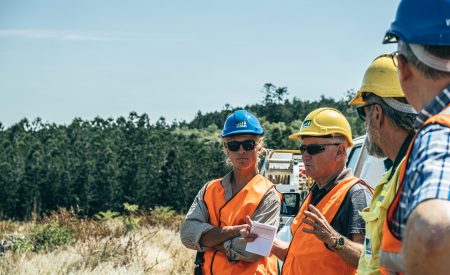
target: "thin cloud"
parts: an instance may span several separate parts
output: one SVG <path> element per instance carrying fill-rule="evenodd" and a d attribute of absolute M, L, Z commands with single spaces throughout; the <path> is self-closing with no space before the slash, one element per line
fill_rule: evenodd
<path fill-rule="evenodd" d="M 107 36 L 99 35 L 83 34 L 67 31 L 44 30 L 34 29 L 0 29 L 0 38 L 17 38 L 40 39 L 50 39 L 70 41 L 106 41 L 117 40 L 119 39 Z"/>
<path fill-rule="evenodd" d="M 103 41 L 116 40 L 109 37 L 99 36 L 86 35 L 74 34 L 67 34 L 69 35 L 64 35 L 62 36 L 62 40 L 67 40 L 84 41 Z"/>

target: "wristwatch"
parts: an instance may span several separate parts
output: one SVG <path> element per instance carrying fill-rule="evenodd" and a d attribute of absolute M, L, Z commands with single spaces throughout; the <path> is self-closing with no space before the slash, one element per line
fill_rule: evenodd
<path fill-rule="evenodd" d="M 337 238 L 335 243 L 333 247 L 331 248 L 335 248 L 333 249 L 338 250 L 342 248 L 345 244 L 345 238 L 341 235 L 340 234 L 338 238 Z"/>

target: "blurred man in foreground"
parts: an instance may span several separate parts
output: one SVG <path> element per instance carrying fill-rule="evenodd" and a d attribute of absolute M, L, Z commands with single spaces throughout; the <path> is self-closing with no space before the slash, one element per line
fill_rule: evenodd
<path fill-rule="evenodd" d="M 405 165 L 402 169 L 399 191 L 389 209 L 383 233 L 381 260 L 384 273 L 401 272 L 408 274 L 449 274 L 450 264 L 450 107 L 450 0 L 402 0 L 399 5 L 395 20 L 383 39 L 385 43 L 398 42 L 398 58 L 399 78 L 406 97 L 413 107 L 419 112 L 415 125 L 418 131 L 407 154 Z"/>

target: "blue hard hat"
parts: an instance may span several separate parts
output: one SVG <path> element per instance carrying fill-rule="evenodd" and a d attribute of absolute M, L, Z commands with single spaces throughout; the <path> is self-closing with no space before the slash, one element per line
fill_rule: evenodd
<path fill-rule="evenodd" d="M 251 113 L 245 110 L 237 110 L 232 114 L 228 116 L 224 124 L 222 132 L 222 137 L 237 135 L 247 134 L 256 135 L 261 135 L 265 133 L 259 122 L 257 118 Z"/>
<path fill-rule="evenodd" d="M 395 20 L 391 25 L 384 38 L 383 43 L 396 43 L 399 39 L 409 44 L 432 45 L 440 46 L 450 45 L 450 0 L 402 0 L 398 7 Z"/>

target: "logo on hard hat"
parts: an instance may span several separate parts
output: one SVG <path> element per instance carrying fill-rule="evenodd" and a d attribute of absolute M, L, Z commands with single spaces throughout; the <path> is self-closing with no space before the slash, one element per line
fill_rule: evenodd
<path fill-rule="evenodd" d="M 311 124 L 311 120 L 305 120 L 303 123 L 303 127 L 309 127 Z"/>
<path fill-rule="evenodd" d="M 447 27 L 449 27 L 450 25 L 450 19 L 445 19 Z"/>
<path fill-rule="evenodd" d="M 241 121 L 236 123 L 236 128 L 246 128 L 247 126 L 247 122 L 245 121 Z"/>

